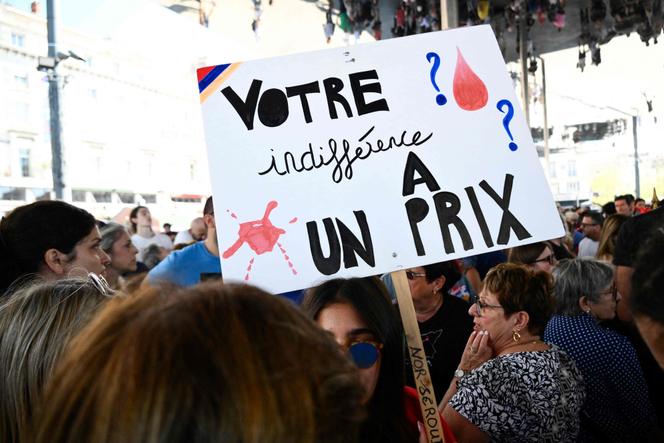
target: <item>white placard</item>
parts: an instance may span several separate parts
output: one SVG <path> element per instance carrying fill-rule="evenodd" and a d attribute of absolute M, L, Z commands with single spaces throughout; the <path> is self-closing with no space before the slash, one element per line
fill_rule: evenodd
<path fill-rule="evenodd" d="M 373 275 L 563 236 L 564 231 L 491 27 L 478 26 L 388 40 L 369 44 L 200 69 L 198 73 L 224 281 L 245 281 L 276 293 L 310 287 L 328 278 Z"/>

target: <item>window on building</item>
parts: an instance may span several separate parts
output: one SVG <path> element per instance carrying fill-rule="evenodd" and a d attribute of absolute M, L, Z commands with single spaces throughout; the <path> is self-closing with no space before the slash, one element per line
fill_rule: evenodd
<path fill-rule="evenodd" d="M 26 198 L 26 192 L 25 188 L 1 187 L 0 188 L 0 200 L 24 201 Z"/>
<path fill-rule="evenodd" d="M 112 193 L 107 191 L 93 191 L 92 193 L 94 198 L 97 203 L 111 203 L 112 201 Z"/>
<path fill-rule="evenodd" d="M 193 162 L 191 162 L 189 166 L 190 178 L 191 181 L 195 180 L 196 174 L 196 164 Z"/>
<path fill-rule="evenodd" d="M 134 204 L 135 202 L 135 194 L 131 193 L 126 193 L 119 192 L 118 195 L 122 203 L 129 204 Z"/>
<path fill-rule="evenodd" d="M 42 200 L 51 200 L 51 191 L 50 189 L 38 188 L 32 188 L 31 190 L 34 196 L 35 200 L 39 201 Z"/>
<path fill-rule="evenodd" d="M 142 197 L 146 205 L 147 204 L 156 204 L 157 202 L 156 195 L 154 194 L 143 194 Z"/>
<path fill-rule="evenodd" d="M 577 182 L 567 182 L 567 192 L 570 193 L 578 192 L 579 190 L 579 183 Z"/>
<path fill-rule="evenodd" d="M 30 149 L 26 148 L 20 148 L 19 151 L 19 165 L 22 177 L 31 177 L 31 170 L 30 166 L 31 164 L 30 153 Z"/>
<path fill-rule="evenodd" d="M 577 177 L 576 164 L 575 160 L 569 160 L 568 163 L 568 175 L 571 177 Z"/>
<path fill-rule="evenodd" d="M 86 200 L 86 191 L 84 190 L 78 190 L 74 189 L 73 191 L 72 189 L 72 198 L 73 202 L 85 202 Z"/>
<path fill-rule="evenodd" d="M 23 34 L 16 32 L 12 32 L 11 35 L 11 41 L 13 46 L 22 47 L 26 46 L 25 45 L 25 37 Z"/>

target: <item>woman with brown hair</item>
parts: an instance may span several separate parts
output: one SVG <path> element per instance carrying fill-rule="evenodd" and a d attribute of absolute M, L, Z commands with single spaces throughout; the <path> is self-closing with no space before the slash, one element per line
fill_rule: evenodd
<path fill-rule="evenodd" d="M 534 270 L 539 271 L 544 271 L 550 274 L 557 261 L 556 257 L 552 246 L 547 242 L 538 242 L 519 246 L 511 249 L 508 255 L 508 262 L 511 263 L 525 265 Z"/>
<path fill-rule="evenodd" d="M 0 441 L 5 443 L 25 441 L 26 430 L 30 429 L 33 410 L 46 384 L 71 338 L 83 328 L 108 299 L 105 289 L 99 286 L 97 280 L 75 279 L 65 279 L 53 281 L 40 282 L 18 289 L 0 305 Z"/>
<path fill-rule="evenodd" d="M 579 430 L 579 412 L 584 399 L 584 392 L 580 373 L 571 358 L 559 349 L 542 341 L 541 336 L 552 312 L 553 305 L 551 276 L 545 272 L 532 270 L 522 265 L 507 263 L 494 267 L 486 276 L 483 289 L 477 301 L 469 310 L 475 324 L 453 381 L 440 405 L 445 419 L 460 440 L 466 442 L 565 442 L 574 441 Z"/>
<path fill-rule="evenodd" d="M 46 443 L 81 442 L 110 443 L 168 442 L 331 443 L 356 442 L 358 424 L 362 417 L 360 405 L 361 391 L 354 368 L 338 350 L 336 343 L 288 302 L 250 286 L 222 285 L 212 282 L 189 288 L 149 287 L 125 299 L 114 299 L 87 329 L 78 336 L 49 386 L 36 425 L 34 441 Z"/>
<path fill-rule="evenodd" d="M 618 233 L 623 223 L 629 219 L 629 217 L 621 214 L 614 214 L 605 219 L 601 229 L 598 250 L 596 256 L 599 260 L 605 261 L 610 263 L 612 262 L 615 249 L 615 244 Z"/>

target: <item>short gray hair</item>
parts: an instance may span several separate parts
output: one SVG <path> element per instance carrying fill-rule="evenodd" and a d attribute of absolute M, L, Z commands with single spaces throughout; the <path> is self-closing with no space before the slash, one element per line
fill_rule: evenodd
<path fill-rule="evenodd" d="M 129 233 L 126 227 L 120 224 L 116 223 L 109 223 L 100 230 L 101 237 L 100 245 L 101 249 L 107 254 L 112 252 L 112 248 L 114 243 L 119 239 L 123 232 L 129 234 Z"/>
<path fill-rule="evenodd" d="M 593 259 L 576 259 L 565 259 L 560 261 L 553 270 L 553 275 L 555 284 L 554 293 L 556 304 L 556 313 L 563 315 L 578 315 L 582 313 L 578 300 L 584 295 L 589 302 L 599 302 L 600 294 L 614 279 L 614 271 L 610 264 Z"/>

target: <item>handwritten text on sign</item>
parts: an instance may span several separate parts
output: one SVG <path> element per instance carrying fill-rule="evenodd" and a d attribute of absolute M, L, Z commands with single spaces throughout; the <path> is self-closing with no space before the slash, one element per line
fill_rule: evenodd
<path fill-rule="evenodd" d="M 516 104 L 513 88 L 490 27 L 480 26 L 279 58 L 201 68 L 198 72 L 224 278 L 247 281 L 275 292 L 308 287 L 329 277 L 372 275 L 561 236 L 562 228 L 524 119 Z"/>

